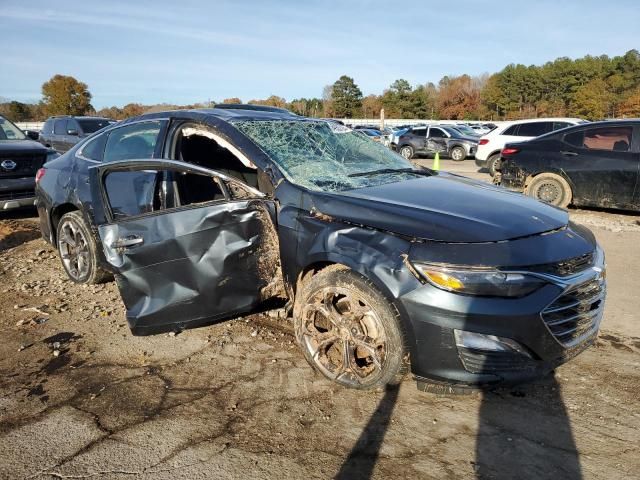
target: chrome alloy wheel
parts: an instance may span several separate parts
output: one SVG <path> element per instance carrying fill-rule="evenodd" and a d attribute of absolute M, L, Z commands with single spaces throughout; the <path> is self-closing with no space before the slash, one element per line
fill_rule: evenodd
<path fill-rule="evenodd" d="M 90 262 L 90 252 L 88 242 L 78 224 L 73 219 L 64 219 L 59 231 L 58 240 L 58 249 L 65 269 L 74 280 L 79 281 L 84 278 L 89 274 Z"/>

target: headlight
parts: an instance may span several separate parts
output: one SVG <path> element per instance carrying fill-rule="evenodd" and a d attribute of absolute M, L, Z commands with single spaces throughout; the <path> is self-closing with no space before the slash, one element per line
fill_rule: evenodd
<path fill-rule="evenodd" d="M 438 288 L 449 291 L 468 295 L 502 297 L 519 297 L 527 295 L 541 288 L 546 282 L 536 277 L 519 273 L 502 272 L 494 269 L 466 269 L 458 267 L 447 267 L 436 265 L 414 263 L 415 268 L 429 283 Z"/>

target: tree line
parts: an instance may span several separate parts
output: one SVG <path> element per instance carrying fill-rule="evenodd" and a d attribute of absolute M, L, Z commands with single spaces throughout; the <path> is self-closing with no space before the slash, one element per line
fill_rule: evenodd
<path fill-rule="evenodd" d="M 288 100 L 276 95 L 263 99 L 251 99 L 247 103 L 285 108 L 304 116 L 346 118 L 378 118 L 383 108 L 387 118 L 423 119 L 498 120 L 552 116 L 574 116 L 591 120 L 625 117 L 640 117 L 640 52 L 631 50 L 620 56 L 587 56 L 576 59 L 562 57 L 538 66 L 534 65 L 510 64 L 495 74 L 444 76 L 439 82 L 414 85 L 403 79 L 396 80 L 379 95 L 372 94 L 365 97 L 353 78 L 343 75 L 332 84 L 324 87 L 321 97 Z M 37 104 L 26 104 L 15 101 L 0 103 L 0 113 L 13 121 L 42 120 L 51 115 L 99 115 L 119 120 L 149 112 L 180 108 L 202 108 L 212 106 L 215 101 L 188 105 L 147 105 L 131 103 L 122 107 L 113 106 L 96 111 L 90 103 L 92 98 L 87 85 L 70 76 L 56 75 L 42 85 L 42 101 Z M 222 103 L 243 103 L 239 97 L 222 99 Z"/>

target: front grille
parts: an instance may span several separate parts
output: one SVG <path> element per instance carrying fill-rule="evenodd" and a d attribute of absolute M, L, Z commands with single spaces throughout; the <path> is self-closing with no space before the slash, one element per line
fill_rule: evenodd
<path fill-rule="evenodd" d="M 549 330 L 562 345 L 568 348 L 573 347 L 592 336 L 597 331 L 603 308 L 606 288 L 604 279 L 599 276 L 571 288 L 560 296 L 542 312 L 542 318 Z"/>
<path fill-rule="evenodd" d="M 31 154 L 27 155 L 21 154 L 8 154 L 0 157 L 0 164 L 7 159 L 12 161 L 17 165 L 12 169 L 8 169 L 0 167 L 0 177 L 21 177 L 31 175 L 35 176 L 38 169 L 42 167 L 46 159 L 46 155 L 35 155 Z"/>
<path fill-rule="evenodd" d="M 531 271 L 559 276 L 569 276 L 580 272 L 592 266 L 594 262 L 594 253 L 590 253 L 583 255 L 556 263 L 537 265 L 529 268 Z"/>
<path fill-rule="evenodd" d="M 465 369 L 471 373 L 480 374 L 493 374 L 511 372 L 520 372 L 527 369 L 537 369 L 537 362 L 522 354 L 513 352 L 496 352 L 476 350 L 462 347 L 458 347 L 459 356 Z"/>
<path fill-rule="evenodd" d="M 7 200 L 16 200 L 26 198 L 34 197 L 35 193 L 33 189 L 28 190 L 21 190 L 5 192 L 0 192 L 0 200 L 4 201 Z"/>

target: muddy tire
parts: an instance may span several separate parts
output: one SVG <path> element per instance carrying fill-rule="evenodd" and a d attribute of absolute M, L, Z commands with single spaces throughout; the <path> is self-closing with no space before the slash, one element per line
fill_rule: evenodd
<path fill-rule="evenodd" d="M 399 152 L 402 157 L 408 160 L 414 157 L 414 151 L 412 147 L 408 145 L 405 145 L 400 148 Z"/>
<path fill-rule="evenodd" d="M 110 278 L 110 274 L 99 266 L 98 251 L 94 238 L 79 211 L 71 211 L 61 217 L 57 227 L 57 246 L 62 265 L 67 275 L 73 282 L 81 284 L 95 284 L 104 282 Z"/>
<path fill-rule="evenodd" d="M 497 172 L 497 168 L 499 167 L 501 161 L 501 157 L 500 152 L 489 157 L 487 162 L 487 166 L 490 176 L 493 177 L 495 176 Z"/>
<path fill-rule="evenodd" d="M 536 199 L 565 209 L 570 203 L 572 199 L 572 192 L 571 188 L 565 179 L 556 174 L 550 173 L 543 173 L 534 177 L 529 184 L 525 193 L 530 196 Z"/>
<path fill-rule="evenodd" d="M 388 384 L 399 384 L 406 370 L 405 356 L 406 348 L 397 310 L 372 283 L 360 275 L 342 266 L 333 266 L 323 270 L 304 283 L 296 296 L 294 316 L 296 339 L 310 365 L 329 379 L 343 386 L 358 389 L 370 389 L 381 388 Z"/>
<path fill-rule="evenodd" d="M 457 146 L 452 149 L 450 153 L 450 157 L 452 160 L 457 162 L 465 160 L 466 156 L 466 152 L 464 148 L 459 146 Z"/>

